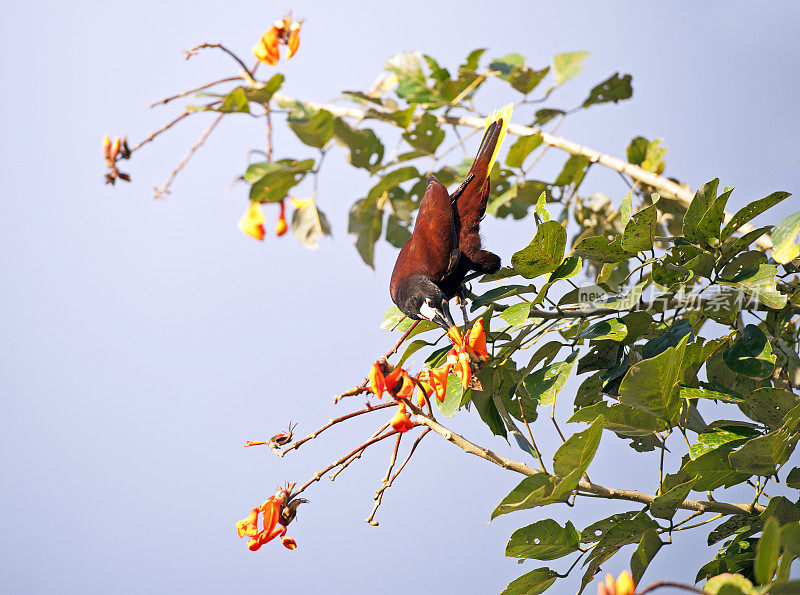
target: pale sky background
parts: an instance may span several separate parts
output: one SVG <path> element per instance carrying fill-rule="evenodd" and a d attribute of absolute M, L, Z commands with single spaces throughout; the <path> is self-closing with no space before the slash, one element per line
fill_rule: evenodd
<path fill-rule="evenodd" d="M 235 72 L 226 57 L 209 52 L 186 63 L 181 50 L 201 41 L 222 42 L 243 54 L 287 8 L 306 20 L 299 54 L 278 68 L 287 75 L 286 92 L 311 100 L 332 100 L 342 89 L 366 89 L 389 56 L 404 50 L 422 50 L 452 69 L 475 47 L 489 47 L 488 58 L 516 51 L 540 68 L 557 52 L 594 51 L 582 74 L 551 102 L 571 105 L 614 71 L 633 74 L 634 99 L 617 105 L 595 107 L 569 119 L 559 134 L 620 157 L 633 135 L 665 138 L 667 173 L 696 187 L 714 176 L 735 187 L 733 208 L 777 190 L 800 192 L 798 90 L 800 4 L 786 1 L 763 5 L 745 2 L 559 2 L 257 2 L 17 3 L 4 9 L 0 63 L 6 98 L 2 114 L 0 244 L 2 340 L 0 344 L 0 560 L 1 593 L 496 593 L 522 572 L 544 565 L 504 558 L 504 546 L 513 529 L 549 515 L 582 527 L 602 514 L 635 509 L 633 504 L 592 500 L 507 515 L 486 524 L 492 509 L 520 479 L 430 436 L 384 499 L 377 529 L 364 524 L 389 454 L 388 442 L 355 463 L 332 484 L 326 478 L 305 494 L 311 499 L 289 530 L 300 546 L 292 553 L 274 542 L 252 554 L 235 535 L 235 522 L 287 480 L 302 481 L 367 437 L 381 422 L 380 413 L 337 430 L 281 460 L 264 450 L 242 448 L 243 441 L 267 437 L 295 420 L 301 436 L 363 401 L 332 405 L 331 395 L 355 385 L 394 340 L 377 326 L 389 303 L 388 281 L 396 251 L 380 243 L 374 273 L 359 261 L 346 230 L 347 210 L 371 186 L 366 176 L 346 166 L 341 150 L 330 156 L 322 174 L 320 204 L 332 221 L 336 238 L 307 253 L 290 237 L 274 238 L 275 209 L 268 209 L 270 236 L 262 245 L 235 228 L 247 202 L 243 185 L 222 197 L 227 183 L 243 171 L 248 149 L 263 146 L 263 127 L 245 116 L 227 119 L 175 183 L 164 202 L 153 201 L 151 187 L 160 185 L 209 121 L 184 123 L 129 164 L 135 183 L 114 188 L 102 185 L 101 135 L 127 133 L 134 142 L 175 115 L 175 109 L 146 110 L 150 101 Z M 640 457 L 607 432 L 590 471 L 593 480 L 614 487 L 637 488 L 641 477 L 658 477 L 657 454 Z M 664 548 L 644 578 L 692 580 L 696 569 L 716 551 L 704 546 L 704 534 L 677 535 L 676 544 Z M 533 235 L 533 222 L 488 221 L 483 237 L 505 261 Z M 450 424 L 474 440 L 518 459 L 526 456 L 488 433 L 474 413 L 462 412 Z M 625 189 L 615 176 L 599 176 L 583 186 L 621 199 Z M 558 439 L 544 414 L 535 426 L 540 447 L 551 457 Z M 313 156 L 277 126 L 276 155 Z M 484 110 L 516 98 L 504 85 L 492 84 Z M 630 546 L 603 569 L 616 573 L 629 564 Z M 547 180 L 566 156 L 561 155 L 534 173 Z M 786 215 L 800 208 L 794 196 L 777 213 Z M 579 575 L 550 592 L 570 593 Z M 576 383 L 571 382 L 562 394 L 568 408 Z"/>

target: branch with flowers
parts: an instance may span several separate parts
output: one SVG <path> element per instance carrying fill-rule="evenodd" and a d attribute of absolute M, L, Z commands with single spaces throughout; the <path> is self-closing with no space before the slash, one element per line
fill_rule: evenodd
<path fill-rule="evenodd" d="M 381 327 L 400 336 L 388 352 L 363 368 L 367 378 L 333 399 L 344 408 L 365 396 L 366 404 L 333 418 L 303 438 L 295 439 L 293 423 L 267 440 L 247 442 L 246 446 L 265 446 L 282 457 L 354 418 L 379 417 L 376 431 L 301 484 L 284 484 L 236 526 L 252 551 L 278 538 L 290 550 L 298 545 L 286 532 L 305 499 L 300 496 L 326 475 L 332 480 L 387 439 L 395 443 L 366 521 L 372 525 L 387 492 L 429 434 L 524 478 L 493 510 L 491 517 L 561 504 L 577 506 L 588 498 L 632 502 L 631 510 L 604 517 L 579 530 L 567 519 L 544 518 L 520 527 L 509 539 L 506 555 L 522 561 L 547 561 L 509 584 L 504 593 L 541 593 L 582 565 L 581 592 L 592 582 L 609 559 L 631 545 L 630 572 L 598 584 L 599 595 L 633 595 L 651 561 L 678 531 L 707 532 L 706 542 L 722 544 L 716 556 L 697 570 L 694 581 L 707 580 L 703 588 L 659 580 L 637 592 L 641 595 L 667 586 L 693 592 L 770 593 L 799 587 L 789 571 L 800 552 L 800 467 L 786 468 L 800 436 L 800 212 L 774 226 L 754 227 L 750 221 L 788 198 L 788 192 L 774 192 L 730 214 L 727 204 L 733 189 L 711 180 L 696 191 L 664 175 L 666 150 L 660 139 L 633 138 L 622 160 L 554 134 L 570 114 L 631 98 L 631 76 L 615 73 L 592 88 L 578 106 L 556 106 L 551 99 L 560 87 L 580 73 L 586 52 L 558 54 L 548 66 L 532 68 L 519 53 L 496 58 L 481 67 L 484 50 L 473 50 L 452 74 L 431 56 L 412 53 L 394 55 L 370 89 L 344 92 L 345 105 L 296 100 L 281 92 L 285 77 L 277 73 L 259 80 L 259 69 L 270 68 L 299 51 L 301 24 L 288 15 L 274 23 L 253 47 L 254 66 L 222 44 L 201 44 L 187 51 L 187 59 L 204 50 L 225 52 L 242 71 L 157 101 L 153 106 L 171 105 L 194 94 L 202 102 L 184 105 L 178 116 L 131 148 L 125 137 L 103 140 L 108 184 L 132 179 L 117 166 L 179 123 L 213 111 L 214 119 L 155 195 L 165 198 L 178 174 L 224 119 L 247 114 L 265 122 L 265 161 L 249 163 L 239 180 L 248 186 L 247 206 L 238 227 L 256 240 L 266 239 L 264 204 L 278 204 L 277 237 L 291 230 L 301 244 L 312 249 L 331 229 L 322 208 L 318 176 L 326 156 L 343 148 L 348 163 L 371 174 L 374 185 L 350 206 L 349 233 L 355 236 L 358 255 L 370 267 L 380 239 L 397 249 L 407 240 L 429 173 L 447 186 L 463 178 L 471 160 L 451 164 L 453 153 L 467 150 L 471 132 L 484 126 L 477 94 L 492 83 L 516 95 L 515 116 L 531 123 L 508 127 L 516 139 L 491 172 L 487 214 L 500 218 L 533 218 L 535 231 L 498 273 L 469 277 L 462 304 L 463 325 L 445 334 L 430 321 L 410 321 L 395 306 L 386 311 Z M 633 486 L 606 486 L 587 474 L 601 441 L 629 451 L 636 463 L 657 461 L 660 476 L 655 484 L 632 478 Z M 512 440 L 520 455 L 512 459 L 451 430 L 443 418 L 478 413 L 492 439 Z M 273 117 L 278 116 L 313 156 L 273 158 Z M 597 166 L 615 170 L 625 187 L 600 194 L 587 181 Z M 537 166 L 551 148 L 569 155 L 555 179 L 543 180 Z M 558 444 L 552 453 L 545 452 L 536 441 Z M 616 206 L 605 196 L 625 194 Z M 563 571 L 550 567 L 564 558 Z"/>

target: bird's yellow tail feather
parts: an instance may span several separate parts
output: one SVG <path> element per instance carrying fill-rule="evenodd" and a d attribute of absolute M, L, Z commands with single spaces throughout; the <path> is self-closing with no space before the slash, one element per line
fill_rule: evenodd
<path fill-rule="evenodd" d="M 490 173 L 497 157 L 505 135 L 513 110 L 513 104 L 508 104 L 502 108 L 491 113 L 485 120 L 485 132 L 491 124 L 502 118 L 503 121 L 497 142 L 491 159 L 488 168 L 487 173 Z"/>

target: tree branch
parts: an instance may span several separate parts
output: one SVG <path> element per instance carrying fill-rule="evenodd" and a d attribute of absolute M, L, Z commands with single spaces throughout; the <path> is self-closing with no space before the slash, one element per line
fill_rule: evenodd
<path fill-rule="evenodd" d="M 592 163 L 598 163 L 615 171 L 626 174 L 637 181 L 657 189 L 662 197 L 676 200 L 687 207 L 693 198 L 693 194 L 689 186 L 680 184 L 621 159 L 532 127 L 514 124 L 510 124 L 507 131 L 520 137 L 540 133 L 545 145 L 563 150 L 573 155 L 582 155 Z M 370 117 L 387 117 L 386 113 L 373 108 L 365 110 L 312 102 L 300 102 L 316 109 L 325 109 L 335 116 L 353 118 L 360 120 Z M 486 122 L 483 118 L 468 116 L 455 117 L 436 115 L 437 121 L 441 123 L 479 128 L 484 128 Z M 273 98 L 280 104 L 298 102 L 294 98 L 280 93 L 274 93 Z M 755 242 L 764 250 L 773 248 L 772 243 L 768 236 L 764 235 Z M 756 228 L 746 223 L 739 228 L 739 232 L 746 233 Z M 414 114 L 413 121 L 418 122 L 422 115 Z M 726 220 L 730 220 L 731 214 L 725 213 Z"/>
<path fill-rule="evenodd" d="M 494 463 L 504 469 L 508 469 L 527 476 L 543 473 L 523 463 L 509 459 L 495 453 L 487 448 L 480 447 L 442 425 L 428 416 L 420 409 L 410 402 L 405 402 L 417 418 L 418 422 L 427 426 L 435 432 L 464 451 Z M 699 501 L 686 499 L 677 506 L 681 509 L 729 514 L 750 514 L 763 512 L 764 506 L 757 504 L 753 505 L 721 502 L 715 501 Z M 636 491 L 615 489 L 588 482 L 582 479 L 577 486 L 578 493 L 585 493 L 611 499 L 627 500 L 649 505 L 655 500 L 656 496 Z M 550 478 L 554 476 L 547 474 Z"/>

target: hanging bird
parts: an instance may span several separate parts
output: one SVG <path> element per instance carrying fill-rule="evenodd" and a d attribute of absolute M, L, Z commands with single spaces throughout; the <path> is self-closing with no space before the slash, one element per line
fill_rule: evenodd
<path fill-rule="evenodd" d="M 475 159 L 465 179 L 451 197 L 443 185 L 432 175 L 428 177 L 426 190 L 421 202 L 413 232 L 399 253 L 390 282 L 390 294 L 395 304 L 408 318 L 430 320 L 443 327 L 454 340 L 460 334 L 450 315 L 448 301 L 460 293 L 464 278 L 471 271 L 490 273 L 498 271 L 502 263 L 497 255 L 482 249 L 479 227 L 486 210 L 490 183 L 489 176 L 507 128 L 513 107 L 509 105 L 487 117 L 484 134 Z"/>

